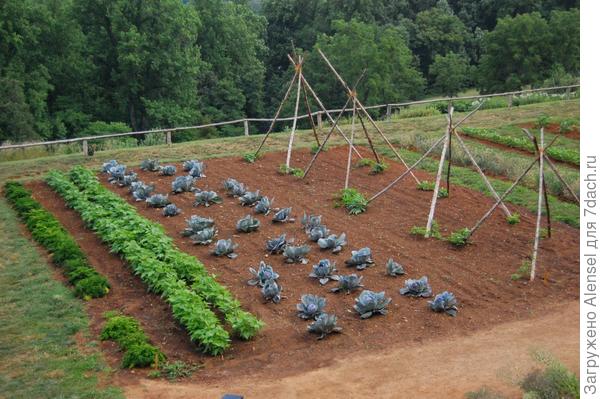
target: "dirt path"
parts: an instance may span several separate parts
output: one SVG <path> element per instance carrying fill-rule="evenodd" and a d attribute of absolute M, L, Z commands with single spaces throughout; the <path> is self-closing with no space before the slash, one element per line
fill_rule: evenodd
<path fill-rule="evenodd" d="M 512 396 L 519 396 L 513 382 L 536 365 L 531 357 L 531 350 L 549 351 L 571 370 L 578 370 L 578 347 L 579 303 L 574 301 L 566 303 L 550 315 L 535 319 L 507 323 L 472 335 L 441 340 L 419 345 L 401 346 L 365 356 L 355 356 L 336 361 L 332 365 L 302 374 L 281 379 L 242 379 L 207 385 L 201 383 L 189 384 L 172 384 L 164 381 L 140 380 L 139 384 L 126 387 L 126 395 L 130 398 L 162 399 L 191 398 L 220 398 L 225 392 L 243 394 L 246 399 L 259 398 L 365 398 L 369 397 L 386 398 L 412 397 L 417 398 L 463 398 L 465 393 L 486 386 Z"/>

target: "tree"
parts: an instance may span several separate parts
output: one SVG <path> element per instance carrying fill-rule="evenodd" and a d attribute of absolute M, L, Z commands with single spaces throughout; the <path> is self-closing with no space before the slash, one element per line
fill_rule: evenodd
<path fill-rule="evenodd" d="M 445 55 L 449 52 L 457 53 L 465 53 L 465 44 L 469 39 L 470 35 L 462 22 L 457 16 L 453 14 L 445 7 L 439 7 L 435 7 L 417 14 L 415 22 L 414 45 L 413 46 L 415 53 L 419 58 L 422 72 L 427 73 L 432 62 L 436 55 Z"/>
<path fill-rule="evenodd" d="M 415 66 L 415 58 L 406 43 L 406 38 L 398 28 L 390 27 L 383 28 L 373 24 L 367 24 L 353 19 L 349 22 L 338 20 L 333 23 L 335 33 L 331 36 L 321 35 L 315 47 L 321 48 L 333 64 L 344 77 L 348 84 L 352 85 L 366 67 L 367 72 L 358 89 L 359 97 L 363 103 L 377 104 L 415 98 L 423 93 L 424 80 Z M 306 71 L 309 80 L 313 82 L 317 92 L 321 95 L 324 102 L 333 106 L 342 106 L 346 99 L 342 87 L 314 49 L 309 56 L 312 67 Z"/>
<path fill-rule="evenodd" d="M 37 136 L 34 129 L 34 120 L 24 95 L 22 82 L 8 78 L 0 78 L 0 143 L 5 141 L 18 142 L 24 141 L 38 137 Z"/>
<path fill-rule="evenodd" d="M 517 15 L 515 18 L 507 17 L 500 20 L 495 29 L 484 36 L 483 51 L 479 67 L 480 86 L 483 92 L 510 90 L 518 90 L 524 85 L 541 81 L 547 64 L 548 55 L 551 50 L 550 39 L 550 34 L 547 23 L 539 13 Z"/>
<path fill-rule="evenodd" d="M 429 72 L 434 82 L 434 90 L 441 94 L 448 96 L 455 96 L 464 88 L 469 80 L 469 65 L 464 56 L 451 52 L 444 56 L 436 55 L 433 62 L 430 67 Z"/>
<path fill-rule="evenodd" d="M 138 130 L 156 127 L 195 122 L 199 120 L 197 87 L 199 74 L 203 66 L 196 40 L 199 23 L 198 16 L 192 7 L 178 0 L 133 0 L 75 0 L 75 12 L 84 30 L 90 55 L 98 70 L 97 85 L 101 88 L 99 95 L 104 105 L 100 111 L 102 120 L 127 121 L 133 129 Z"/>
<path fill-rule="evenodd" d="M 580 14 L 579 9 L 573 9 L 568 11 L 554 11 L 550 14 L 549 25 L 552 37 L 551 41 L 552 49 L 551 55 L 555 63 L 562 65 L 566 72 L 575 75 L 579 75 L 580 67 L 580 45 L 579 41 L 580 33 Z"/>

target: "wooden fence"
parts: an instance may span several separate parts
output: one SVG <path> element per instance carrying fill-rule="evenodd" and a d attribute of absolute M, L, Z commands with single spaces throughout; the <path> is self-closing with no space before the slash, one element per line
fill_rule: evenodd
<path fill-rule="evenodd" d="M 106 139 L 118 137 L 142 135 L 152 133 L 165 133 L 165 143 L 170 145 L 172 141 L 172 135 L 180 131 L 192 130 L 231 125 L 242 124 L 244 128 L 244 136 L 250 135 L 250 123 L 255 122 L 272 122 L 273 118 L 245 118 L 235 120 L 211 123 L 193 126 L 179 127 L 109 134 L 39 142 L 28 143 L 0 146 L 0 150 L 17 149 L 40 146 L 45 146 L 59 144 L 68 144 L 81 142 L 84 156 L 88 154 L 88 141 Z M 393 110 L 413 105 L 429 104 L 438 102 L 468 100 L 475 100 L 496 97 L 507 97 L 509 108 L 512 104 L 512 100 L 515 95 L 538 92 L 551 92 L 564 90 L 568 94 L 574 89 L 579 89 L 581 85 L 569 85 L 507 92 L 481 95 L 477 95 L 457 97 L 449 97 L 387 104 L 367 106 L 364 109 L 386 109 L 385 118 L 387 119 L 391 118 Z M 318 126 L 322 127 L 322 117 L 325 111 L 315 111 L 310 114 L 312 116 L 316 116 Z M 292 121 L 295 117 L 286 117 L 284 118 L 276 118 L 278 122 Z M 298 115 L 298 119 L 305 119 L 309 117 L 308 114 Z M 334 113 L 342 111 L 342 109 L 330 109 L 328 113 Z"/>

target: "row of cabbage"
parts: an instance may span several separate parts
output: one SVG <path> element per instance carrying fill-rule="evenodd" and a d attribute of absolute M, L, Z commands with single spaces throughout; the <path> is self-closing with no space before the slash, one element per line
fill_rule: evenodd
<path fill-rule="evenodd" d="M 164 297 L 171 304 L 174 316 L 187 328 L 193 341 L 203 346 L 206 351 L 214 355 L 222 353 L 230 344 L 230 337 L 211 308 L 218 309 L 236 334 L 243 339 L 249 339 L 259 331 L 263 324 L 251 314 L 242 309 L 240 304 L 225 287 L 221 286 L 197 259 L 178 250 L 159 224 L 153 223 L 138 214 L 137 210 L 120 197 L 102 186 L 91 171 L 77 166 L 67 175 L 52 171 L 47 178 L 48 184 L 64 198 L 68 204 L 80 213 L 83 220 L 108 243 L 113 251 L 119 253 L 150 288 Z"/>
<path fill-rule="evenodd" d="M 25 224 L 35 240 L 46 248 L 52 255 L 52 262 L 62 268 L 64 275 L 73 286 L 75 295 L 86 300 L 93 298 L 102 297 L 108 293 L 110 286 L 108 280 L 97 272 L 89 263 L 83 252 L 74 239 L 51 213 L 44 209 L 39 202 L 32 198 L 31 192 L 18 182 L 7 182 L 4 191 L 6 197 Z"/>

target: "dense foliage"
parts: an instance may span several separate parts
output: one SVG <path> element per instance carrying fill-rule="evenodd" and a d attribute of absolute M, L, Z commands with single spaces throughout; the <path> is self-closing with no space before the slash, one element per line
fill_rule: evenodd
<path fill-rule="evenodd" d="M 579 2 L 575 0 L 503 0 L 499 1 L 447 0 L 408 1 L 276 0 L 249 1 L 205 0 L 128 1 L 124 0 L 5 0 L 0 6 L 0 142 L 66 138 L 235 119 L 274 112 L 293 70 L 286 56 L 294 46 L 306 55 L 306 75 L 328 106 L 340 106 L 345 99 L 341 87 L 326 67 L 315 49 L 322 48 L 350 85 L 367 69 L 357 91 L 365 104 L 408 100 L 428 94 L 452 94 L 474 85 L 486 92 L 576 81 L 579 74 Z M 174 141 L 240 133 L 238 126 L 177 133 Z"/>
<path fill-rule="evenodd" d="M 56 172 L 51 173 L 47 179 L 48 184 L 64 198 L 68 205 L 80 213 L 82 218 L 111 248 L 115 252 L 120 254 L 147 285 L 152 290 L 162 295 L 171 306 L 174 316 L 188 331 L 193 341 L 199 343 L 205 351 L 214 355 L 222 353 L 230 344 L 229 334 L 221 325 L 220 320 L 210 307 L 217 309 L 223 314 L 225 320 L 241 338 L 248 339 L 255 335 L 263 324 L 252 315 L 242 309 L 240 304 L 226 288 L 219 284 L 197 259 L 178 250 L 161 226 L 140 216 L 135 208 L 100 184 L 94 174 L 89 170 L 77 166 L 67 175 Z"/>
<path fill-rule="evenodd" d="M 87 258 L 74 239 L 51 213 L 42 208 L 40 204 L 32 198 L 31 193 L 19 182 L 9 182 L 5 184 L 4 191 L 6 197 L 13 206 L 31 233 L 33 238 L 47 249 L 52 255 L 52 260 L 55 264 L 63 269 L 63 273 L 74 287 L 74 293 L 79 297 L 86 299 L 102 297 L 108 293 L 110 286 L 107 279 L 96 271 L 89 264 Z"/>

